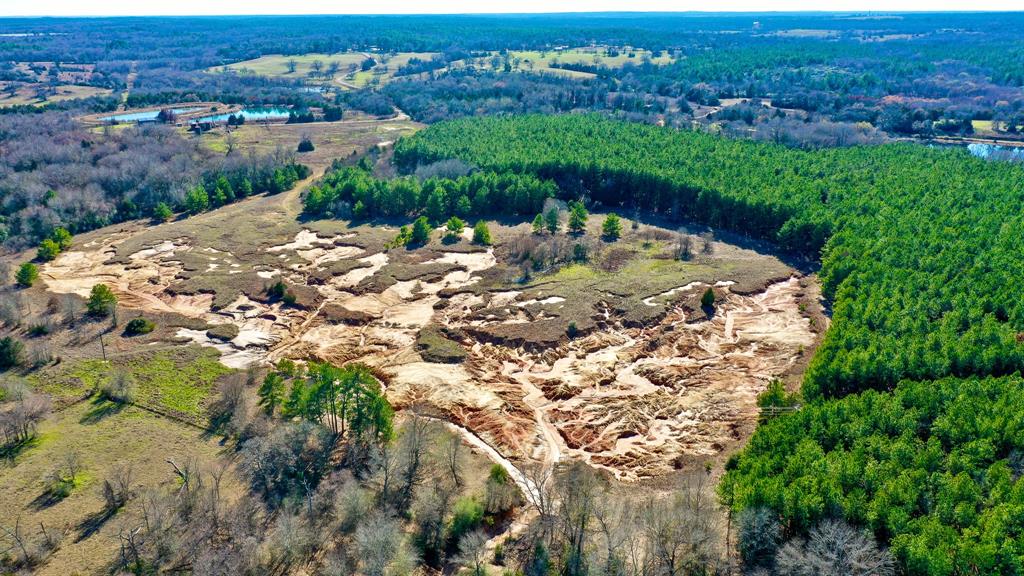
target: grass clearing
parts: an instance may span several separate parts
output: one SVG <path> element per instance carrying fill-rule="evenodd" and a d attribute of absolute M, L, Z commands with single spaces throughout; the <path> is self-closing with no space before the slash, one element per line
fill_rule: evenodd
<path fill-rule="evenodd" d="M 532 62 L 536 66 L 548 67 L 553 61 L 565 64 L 579 64 L 603 66 L 611 68 L 620 68 L 628 63 L 640 64 L 648 58 L 653 64 L 662 65 L 670 64 L 675 60 L 672 56 L 665 53 L 655 56 L 650 50 L 627 48 L 613 48 L 601 46 L 583 47 L 562 50 L 540 51 L 511 51 L 510 55 L 514 60 L 518 59 L 524 62 Z M 610 56 L 610 50 L 614 50 L 618 53 Z"/>
<path fill-rule="evenodd" d="M 69 84 L 56 86 L 50 94 L 47 86 L 40 84 L 23 84 L 17 88 L 14 93 L 5 92 L 0 95 L 0 107 L 7 107 L 21 105 L 44 105 L 48 102 L 56 102 L 111 94 L 113 90 L 97 87 Z M 45 98 L 39 97 L 40 91 L 45 92 Z"/>
<path fill-rule="evenodd" d="M 404 52 L 388 54 L 361 52 L 342 52 L 333 54 L 321 53 L 313 53 L 298 55 L 289 55 L 277 54 L 207 69 L 210 73 L 222 73 L 229 71 L 241 74 L 300 80 L 316 83 L 337 82 L 343 86 L 347 84 L 362 87 L 375 82 L 385 83 L 393 78 L 396 71 L 414 58 L 429 60 L 438 54 L 429 52 Z M 323 72 L 329 70 L 332 65 L 337 64 L 337 72 L 330 78 L 309 76 L 316 71 L 314 67 L 316 62 L 320 62 Z M 370 57 L 376 61 L 373 67 L 366 70 L 362 70 L 362 63 Z M 291 71 L 292 61 L 296 67 Z"/>
<path fill-rule="evenodd" d="M 88 522 L 103 508 L 102 482 L 121 461 L 132 466 L 136 494 L 141 494 L 145 488 L 174 485 L 176 478 L 167 458 L 180 463 L 192 457 L 205 466 L 212 466 L 220 449 L 216 442 L 203 437 L 200 431 L 132 406 L 107 413 L 101 418 L 89 417 L 96 407 L 90 401 L 72 406 L 51 417 L 41 425 L 37 441 L 21 453 L 14 462 L 0 466 L 0 524 L 10 526 L 20 517 L 22 525 L 35 536 L 41 521 L 47 527 L 67 531 L 61 546 L 45 565 L 37 568 L 34 574 L 47 575 L 94 574 L 106 572 L 118 549 L 118 529 L 123 526 L 134 525 L 141 521 L 139 501 L 133 501 L 106 522 L 93 525 Z M 55 502 L 46 498 L 42 479 L 57 467 L 65 456 L 76 451 L 81 459 L 82 470 L 68 496 Z M 231 473 L 225 476 L 225 487 L 234 495 L 240 486 Z"/>
<path fill-rule="evenodd" d="M 774 256 L 714 240 L 710 253 L 697 254 L 685 261 L 674 258 L 676 233 L 652 226 L 640 225 L 637 230 L 627 229 L 619 241 L 610 243 L 598 240 L 603 214 L 590 214 L 585 236 L 570 241 L 587 244 L 588 260 L 584 263 L 570 263 L 549 271 L 534 271 L 530 279 L 517 285 L 519 305 L 482 308 L 476 311 L 476 319 L 498 318 L 504 322 L 488 324 L 469 330 L 482 339 L 532 347 L 553 346 L 565 340 L 569 332 L 586 334 L 615 319 L 630 327 L 640 327 L 656 321 L 673 305 L 695 308 L 688 300 L 693 294 L 671 291 L 694 282 L 710 285 L 729 281 L 733 293 L 748 294 L 762 290 L 770 283 L 791 277 L 795 270 Z M 507 275 L 496 271 L 491 280 L 465 289 L 472 292 L 508 290 Z M 525 228 L 510 229 L 494 224 L 498 238 L 511 239 Z M 556 239 L 545 235 L 538 239 L 543 243 L 565 240 L 561 232 Z M 694 234 L 691 239 L 696 252 L 703 241 Z"/>
<path fill-rule="evenodd" d="M 84 397 L 107 382 L 116 374 L 123 371 L 129 373 L 133 379 L 135 402 L 142 406 L 163 412 L 169 412 L 196 423 L 201 423 L 206 402 L 218 379 L 233 371 L 219 363 L 219 352 L 213 349 L 196 346 L 179 346 L 155 351 L 147 351 L 114 357 L 109 360 L 87 359 L 49 367 L 29 377 L 29 381 L 39 390 L 59 398 L 76 399 Z M 102 411 L 110 408 L 98 405 L 95 409 Z"/>

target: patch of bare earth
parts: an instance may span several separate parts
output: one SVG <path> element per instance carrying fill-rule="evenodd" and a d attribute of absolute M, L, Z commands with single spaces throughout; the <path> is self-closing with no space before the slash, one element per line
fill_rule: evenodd
<path fill-rule="evenodd" d="M 224 363 L 235 368 L 284 358 L 366 362 L 386 379 L 388 397 L 397 408 L 428 407 L 477 444 L 485 444 L 509 462 L 581 459 L 626 481 L 654 477 L 727 451 L 750 432 L 757 417 L 756 397 L 770 381 L 800 366 L 817 337 L 806 309 L 806 278 L 766 256 L 721 246 L 722 257 L 674 267 L 645 293 L 612 272 L 580 277 L 570 289 L 552 279 L 513 289 L 500 279 L 502 250 L 474 248 L 465 239 L 450 247 L 437 242 L 416 250 L 382 248 L 393 229 L 313 225 L 278 225 L 245 253 L 229 232 L 220 232 L 215 243 L 202 233 L 153 235 L 142 239 L 130 231 L 99 235 L 43 267 L 42 278 L 50 292 L 85 295 L 98 281 L 110 284 L 126 309 L 175 314 L 211 325 L 231 323 L 238 333 L 229 340 L 193 326 L 177 329 L 176 338 L 219 348 Z M 446 364 L 425 361 L 416 347 L 418 334 L 429 325 L 467 352 L 462 363 Z M 267 284 L 279 280 L 304 293 L 298 306 L 288 306 L 232 284 L 234 278 Z M 214 292 L 181 293 L 183 281 L 204 276 L 221 279 Z M 535 326 L 546 331 L 543 339 L 526 346 L 520 338 L 482 337 L 509 328 L 526 335 Z M 573 339 L 564 332 L 569 310 L 585 329 Z M 713 311 L 694 304 L 710 286 L 717 296 Z M 215 226 L 199 222 L 192 229 Z"/>

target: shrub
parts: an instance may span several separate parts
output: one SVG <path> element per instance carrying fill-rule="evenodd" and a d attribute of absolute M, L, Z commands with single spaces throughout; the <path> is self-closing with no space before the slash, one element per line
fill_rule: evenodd
<path fill-rule="evenodd" d="M 581 234 L 585 232 L 588 215 L 587 211 L 581 202 L 573 202 L 570 207 L 570 211 L 568 223 L 568 227 L 571 233 L 576 234 Z"/>
<path fill-rule="evenodd" d="M 716 299 L 713 289 L 709 286 L 703 295 L 701 299 L 701 303 L 702 307 L 707 308 L 711 308 L 714 306 Z"/>
<path fill-rule="evenodd" d="M 88 312 L 95 316 L 106 316 L 111 314 L 115 309 L 117 302 L 117 297 L 107 285 L 103 284 L 98 284 L 93 286 L 86 304 Z"/>
<path fill-rule="evenodd" d="M 457 549 L 458 543 L 464 535 L 479 527 L 483 521 L 484 513 L 484 507 L 477 499 L 470 497 L 463 497 L 456 502 L 452 518 L 449 527 L 448 541 L 449 543 L 449 550 Z"/>
<path fill-rule="evenodd" d="M 762 393 L 757 396 L 757 405 L 761 408 L 788 408 L 796 405 L 798 401 L 795 394 L 791 394 L 786 392 L 784 383 L 778 379 L 773 379 Z"/>
<path fill-rule="evenodd" d="M 54 260 L 60 252 L 60 244 L 49 238 L 45 238 L 40 244 L 37 253 L 37 258 L 41 261 L 46 262 Z"/>
<path fill-rule="evenodd" d="M 315 150 L 315 146 L 314 145 L 309 138 L 303 138 L 299 143 L 297 147 L 297 152 L 302 153 L 311 152 Z"/>
<path fill-rule="evenodd" d="M 534 219 L 531 226 L 533 234 L 540 234 L 544 232 L 545 227 L 545 223 L 544 216 L 538 213 Z"/>
<path fill-rule="evenodd" d="M 33 262 L 25 262 L 20 266 L 16 275 L 16 280 L 19 285 L 25 287 L 31 287 L 37 279 L 39 274 L 38 268 Z"/>
<path fill-rule="evenodd" d="M 545 213 L 544 218 L 546 228 L 549 233 L 553 234 L 558 231 L 560 223 L 558 208 L 552 207 Z"/>
<path fill-rule="evenodd" d="M 28 330 L 29 335 L 33 337 L 38 337 L 50 334 L 53 328 L 52 322 L 48 320 L 45 320 L 31 325 Z"/>
<path fill-rule="evenodd" d="M 490 231 L 485 221 L 481 220 L 476 223 L 473 234 L 473 243 L 487 246 L 492 244 L 492 239 Z"/>
<path fill-rule="evenodd" d="M 58 227 L 53 232 L 50 237 L 52 241 L 56 243 L 60 251 L 65 251 L 71 248 L 72 244 L 72 235 L 68 230 L 62 227 Z"/>
<path fill-rule="evenodd" d="M 192 214 L 196 214 L 208 210 L 210 206 L 210 199 L 208 193 L 204 187 L 200 184 L 188 192 L 185 199 L 185 209 Z"/>
<path fill-rule="evenodd" d="M 420 216 L 414 223 L 410 234 L 409 241 L 409 245 L 420 246 L 424 245 L 429 242 L 431 229 L 428 221 L 425 216 Z"/>
<path fill-rule="evenodd" d="M 111 376 L 99 389 L 99 398 L 118 403 L 131 403 L 134 398 L 134 381 L 130 373 L 123 371 L 118 371 Z"/>
<path fill-rule="evenodd" d="M 566 331 L 567 335 L 570 339 L 575 338 L 578 334 L 578 330 L 576 322 L 573 321 L 569 323 Z"/>
<path fill-rule="evenodd" d="M 266 291 L 267 296 L 271 299 L 276 300 L 283 298 L 287 290 L 287 288 L 283 281 L 278 280 L 278 281 L 271 285 Z"/>
<path fill-rule="evenodd" d="M 127 323 L 125 330 L 125 335 L 140 335 L 152 332 L 155 328 L 155 324 L 151 321 L 141 317 L 133 319 Z"/>
<path fill-rule="evenodd" d="M 167 222 L 173 218 L 173 212 L 169 205 L 163 202 L 159 202 L 154 208 L 153 216 L 156 221 L 161 222 Z"/>
<path fill-rule="evenodd" d="M 609 213 L 602 224 L 602 235 L 606 240 L 611 241 L 617 240 L 621 237 L 622 229 L 622 225 L 620 217 L 614 213 Z"/>
<path fill-rule="evenodd" d="M 449 243 L 453 243 L 458 241 L 465 226 L 465 222 L 456 216 L 452 216 L 446 223 L 446 233 L 444 238 L 444 242 Z"/>
<path fill-rule="evenodd" d="M 586 262 L 588 259 L 588 253 L 587 248 L 584 244 L 576 243 L 573 248 L 573 259 L 577 262 Z"/>
<path fill-rule="evenodd" d="M 0 339 L 0 369 L 7 369 L 21 365 L 24 360 L 24 344 L 20 341 L 11 336 L 7 336 Z"/>

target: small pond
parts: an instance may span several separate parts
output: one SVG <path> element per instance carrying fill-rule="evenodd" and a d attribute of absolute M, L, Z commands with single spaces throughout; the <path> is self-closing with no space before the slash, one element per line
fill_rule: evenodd
<path fill-rule="evenodd" d="M 1024 147 L 1000 146 L 1000 145 L 980 143 L 970 143 L 966 147 L 969 152 L 973 155 L 980 158 L 997 160 L 1024 161 Z"/>
<path fill-rule="evenodd" d="M 161 110 L 146 111 L 127 113 L 101 117 L 102 121 L 125 122 L 145 122 L 156 121 Z M 171 111 L 176 114 L 182 114 L 194 112 L 204 109 L 200 107 L 190 107 L 188 108 L 172 108 Z"/>
<path fill-rule="evenodd" d="M 250 108 L 234 113 L 236 117 L 240 115 L 244 117 L 246 121 L 252 121 L 282 119 L 288 118 L 290 109 L 284 107 L 260 107 L 256 108 Z M 224 113 L 202 117 L 197 120 L 200 122 L 226 122 L 232 113 Z"/>

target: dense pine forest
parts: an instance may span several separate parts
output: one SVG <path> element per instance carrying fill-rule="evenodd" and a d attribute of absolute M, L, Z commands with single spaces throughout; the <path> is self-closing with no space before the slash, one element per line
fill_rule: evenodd
<path fill-rule="evenodd" d="M 1022 276 L 1024 168 L 974 159 L 963 151 L 894 145 L 803 152 L 781 146 L 613 121 L 593 116 L 528 116 L 442 123 L 398 144 L 395 159 L 406 169 L 451 157 L 491 170 L 527 173 L 555 180 L 564 198 L 583 198 L 615 210 L 647 211 L 758 235 L 809 258 L 820 258 L 825 295 L 834 303 L 833 322 L 806 375 L 802 391 L 805 409 L 760 428 L 748 449 L 733 464 L 721 493 L 737 510 L 766 505 L 780 514 L 789 535 L 834 512 L 871 527 L 879 538 L 890 541 L 908 574 L 937 574 L 1020 570 L 1021 550 L 996 546 L 984 554 L 977 550 L 1021 529 L 1013 524 L 985 533 L 985 523 L 1006 506 L 1020 506 L 1019 452 L 1024 446 L 1009 424 L 1017 380 L 933 379 L 1007 375 L 1024 369 Z M 967 434 L 958 442 L 943 436 L 943 421 L 997 428 L 992 438 Z M 963 402 L 980 400 L 975 388 L 992 398 L 994 406 L 960 421 L 967 414 Z M 922 412 L 917 421 L 908 411 L 920 405 Z M 998 488 L 1000 469 L 1007 480 Z M 903 446 L 920 441 L 922 448 Z M 971 548 L 976 554 L 956 555 Z"/>

